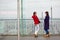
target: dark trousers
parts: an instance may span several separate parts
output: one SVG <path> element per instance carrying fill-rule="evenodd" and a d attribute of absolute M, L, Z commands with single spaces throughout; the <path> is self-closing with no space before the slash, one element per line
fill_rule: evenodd
<path fill-rule="evenodd" d="M 50 34 L 49 33 L 48 29 L 45 29 L 46 34 Z"/>

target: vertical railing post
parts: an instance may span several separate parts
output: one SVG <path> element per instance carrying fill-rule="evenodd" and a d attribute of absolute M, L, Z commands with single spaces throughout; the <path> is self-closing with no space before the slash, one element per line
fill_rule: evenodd
<path fill-rule="evenodd" d="M 52 30 L 53 28 L 52 25 L 53 27 L 52 16 L 52 5 L 51 8 L 51 24 Z M 53 32 L 54 34 L 54 31 Z"/>
<path fill-rule="evenodd" d="M 20 30 L 19 32 L 20 20 L 20 3 L 19 2 L 21 1 L 17 0 L 17 13 L 18 25 L 18 40 L 20 40 L 20 36 L 19 34 Z"/>
<path fill-rule="evenodd" d="M 22 34 L 24 34 L 24 32 L 23 27 L 24 29 L 23 24 L 23 0 L 21 0 L 21 24 L 22 30 Z"/>

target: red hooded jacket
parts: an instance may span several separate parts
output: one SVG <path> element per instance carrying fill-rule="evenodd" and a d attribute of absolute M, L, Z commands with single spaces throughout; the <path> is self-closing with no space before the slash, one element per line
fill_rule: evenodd
<path fill-rule="evenodd" d="M 35 15 L 32 16 L 32 17 L 34 21 L 34 24 L 39 24 L 40 22 L 37 16 Z"/>

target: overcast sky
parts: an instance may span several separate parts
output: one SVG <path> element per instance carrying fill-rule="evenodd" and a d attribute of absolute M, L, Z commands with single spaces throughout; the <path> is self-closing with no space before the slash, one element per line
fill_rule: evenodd
<path fill-rule="evenodd" d="M 52 7 L 52 11 L 53 15 L 52 13 L 54 19 L 55 18 L 60 18 L 60 0 L 23 0 L 23 18 L 28 18 L 26 19 L 31 18 L 33 12 L 36 11 L 39 18 L 42 18 L 42 11 L 43 13 L 43 18 L 45 15 L 44 13 L 46 10 L 49 11 L 50 18 L 51 16 L 51 5 Z M 17 0 L 0 0 L 0 19 L 16 19 L 17 17 Z"/>

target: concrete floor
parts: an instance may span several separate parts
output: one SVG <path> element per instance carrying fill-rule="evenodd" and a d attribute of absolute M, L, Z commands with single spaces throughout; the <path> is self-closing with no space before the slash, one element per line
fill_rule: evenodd
<path fill-rule="evenodd" d="M 39 38 L 35 38 L 32 36 L 23 36 L 25 37 L 20 37 L 20 40 L 60 40 L 60 36 L 50 36 L 49 38 L 45 38 L 42 36 L 37 37 Z M 0 40 L 18 40 L 17 36 L 0 36 Z"/>

